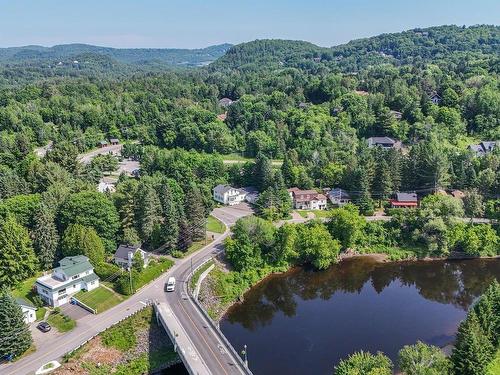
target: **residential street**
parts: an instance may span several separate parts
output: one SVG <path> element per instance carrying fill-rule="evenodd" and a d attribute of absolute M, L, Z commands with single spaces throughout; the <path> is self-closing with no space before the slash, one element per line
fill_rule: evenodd
<path fill-rule="evenodd" d="M 194 254 L 183 259 L 177 260 L 175 265 L 170 270 L 154 281 L 149 284 L 125 301 L 109 310 L 97 315 L 88 315 L 78 320 L 76 328 L 68 333 L 58 335 L 48 334 L 43 344 L 38 346 L 36 352 L 25 357 L 14 363 L 0 365 L 0 374 L 5 375 L 16 375 L 31 374 L 46 363 L 52 360 L 60 359 L 63 355 L 79 346 L 105 329 L 141 309 L 148 301 L 155 300 L 166 302 L 167 298 L 163 288 L 168 277 L 173 274 L 181 274 L 181 278 L 186 275 L 185 271 L 190 268 L 192 259 L 194 265 L 202 262 L 204 258 L 219 251 L 221 242 L 228 235 L 228 231 L 214 241 Z M 238 218 L 251 214 L 251 210 L 247 205 L 243 204 L 238 206 L 216 208 L 212 214 L 228 225 L 232 225 Z M 198 344 L 204 339 L 200 336 L 197 340 Z M 179 280 L 180 288 L 182 280 Z"/>

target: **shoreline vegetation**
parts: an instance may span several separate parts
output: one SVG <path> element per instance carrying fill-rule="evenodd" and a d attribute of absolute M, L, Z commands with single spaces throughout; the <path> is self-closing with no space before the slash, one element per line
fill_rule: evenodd
<path fill-rule="evenodd" d="M 220 279 L 232 269 L 225 259 L 218 258 L 214 260 L 215 267 L 201 284 L 199 300 L 201 304 L 205 309 L 213 320 L 218 323 L 228 314 L 231 309 L 244 301 L 245 294 L 269 278 L 274 276 L 288 273 L 301 266 L 292 266 L 287 269 L 275 269 L 263 274 L 261 278 L 244 290 L 232 300 L 224 299 L 228 295 L 221 293 L 221 284 L 228 281 Z M 433 261 L 460 260 L 489 259 L 500 259 L 500 256 L 488 256 L 476 257 L 456 254 L 445 257 L 430 257 L 420 258 L 416 257 L 402 259 L 392 260 L 388 254 L 382 253 L 358 253 L 353 251 L 344 253 L 339 256 L 339 262 L 354 258 L 369 258 L 377 263 L 390 263 L 407 262 L 424 261 L 428 262 Z M 231 290 L 234 288 L 227 288 Z"/>

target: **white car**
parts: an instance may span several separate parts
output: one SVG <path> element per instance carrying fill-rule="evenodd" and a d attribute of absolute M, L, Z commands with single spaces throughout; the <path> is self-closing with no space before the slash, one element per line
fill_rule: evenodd
<path fill-rule="evenodd" d="M 169 277 L 169 278 L 166 284 L 166 291 L 168 292 L 172 292 L 176 289 L 175 288 L 176 281 L 174 277 Z"/>

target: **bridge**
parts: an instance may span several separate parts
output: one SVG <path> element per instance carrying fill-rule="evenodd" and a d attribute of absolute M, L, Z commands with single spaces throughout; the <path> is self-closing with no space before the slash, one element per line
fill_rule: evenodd
<path fill-rule="evenodd" d="M 232 375 L 252 375 L 247 365 L 225 337 L 218 327 L 211 319 L 191 293 L 189 286 L 191 275 L 198 267 L 222 251 L 222 241 L 230 234 L 228 229 L 224 234 L 212 243 L 188 259 L 178 262 L 168 275 L 176 278 L 177 284 L 174 292 L 165 293 L 165 298 L 157 299 L 155 305 L 156 314 L 158 321 L 165 329 L 173 343 L 186 368 L 190 374 L 217 375 L 221 374 Z M 244 209 L 239 212 L 234 208 L 228 209 L 220 208 L 211 213 L 228 226 L 231 225 L 240 217 L 248 215 L 250 212 Z M 244 348 L 236 348 L 240 350 Z"/>

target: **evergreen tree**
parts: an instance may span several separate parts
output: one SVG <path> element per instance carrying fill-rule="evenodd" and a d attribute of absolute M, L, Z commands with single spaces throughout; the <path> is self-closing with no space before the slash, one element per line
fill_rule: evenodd
<path fill-rule="evenodd" d="M 484 375 L 486 367 L 493 358 L 493 347 L 487 336 L 480 325 L 476 312 L 472 309 L 465 320 L 460 324 L 457 335 L 454 349 L 451 358 L 455 374 L 466 375 Z"/>
<path fill-rule="evenodd" d="M 177 249 L 181 251 L 185 251 L 191 246 L 192 242 L 192 234 L 190 226 L 187 220 L 183 214 L 179 220 L 179 236 L 177 242 Z"/>
<path fill-rule="evenodd" d="M 495 279 L 492 283 L 474 306 L 474 310 L 478 318 L 478 320 L 484 332 L 489 338 L 493 346 L 497 348 L 500 344 L 500 284 Z"/>
<path fill-rule="evenodd" d="M 144 260 L 141 255 L 141 253 L 140 251 L 136 251 L 133 257 L 132 262 L 132 266 L 134 270 L 138 273 L 142 272 L 144 267 Z"/>
<path fill-rule="evenodd" d="M 160 199 L 162 207 L 163 224 L 162 225 L 162 237 L 167 251 L 171 251 L 175 249 L 179 235 L 179 207 L 176 206 L 176 202 L 170 188 L 167 184 L 163 184 L 160 189 Z"/>
<path fill-rule="evenodd" d="M 29 349 L 32 343 L 31 333 L 28 326 L 24 321 L 24 315 L 20 306 L 12 296 L 8 292 L 6 288 L 3 288 L 0 292 L 0 358 L 11 355 L 15 358 L 22 354 Z"/>
<path fill-rule="evenodd" d="M 149 184 L 144 184 L 138 188 L 138 197 L 136 200 L 136 208 L 139 233 L 140 237 L 145 243 L 150 241 L 156 226 L 161 222 L 161 204 L 155 189 Z"/>
<path fill-rule="evenodd" d="M 466 193 L 463 199 L 464 210 L 466 215 L 471 218 L 471 222 L 474 217 L 481 217 L 484 213 L 484 208 L 483 199 L 477 190 L 471 190 Z"/>
<path fill-rule="evenodd" d="M 57 248 L 59 240 L 59 236 L 57 231 L 52 212 L 48 208 L 48 207 L 42 204 L 34 218 L 34 225 L 32 233 L 33 243 L 34 249 L 38 259 L 41 268 L 45 270 L 51 268 L 54 262 Z"/>
<path fill-rule="evenodd" d="M 390 168 L 388 164 L 382 157 L 378 164 L 376 169 L 377 171 L 376 176 L 374 180 L 374 189 L 376 196 L 382 200 L 388 199 L 390 195 L 393 190 L 391 173 L 390 172 Z"/>
<path fill-rule="evenodd" d="M 4 286 L 11 287 L 33 275 L 36 268 L 36 258 L 28 232 L 25 228 L 18 224 L 14 217 L 9 215 L 0 226 L 0 285 Z"/>
<path fill-rule="evenodd" d="M 192 183 L 188 189 L 185 199 L 185 213 L 188 223 L 190 230 L 192 240 L 196 241 L 205 239 L 206 233 L 206 223 L 204 206 L 202 197 L 198 187 Z"/>
<path fill-rule="evenodd" d="M 272 185 L 273 177 L 272 165 L 271 160 L 261 153 L 259 153 L 256 158 L 254 175 L 255 177 L 255 184 L 256 188 L 260 191 L 264 191 L 265 190 Z"/>
<path fill-rule="evenodd" d="M 118 190 L 115 196 L 115 201 L 118 208 L 121 224 L 121 228 L 124 239 L 126 232 L 128 240 L 132 239 L 134 232 L 137 233 L 135 226 L 136 222 L 135 209 L 136 204 L 135 199 L 137 195 L 137 181 L 131 179 L 123 182 L 118 185 Z"/>
<path fill-rule="evenodd" d="M 358 167 L 355 173 L 355 177 L 356 195 L 355 203 L 360 209 L 361 213 L 368 215 L 373 214 L 374 209 L 370 191 L 370 180 L 366 169 L 362 167 Z"/>

